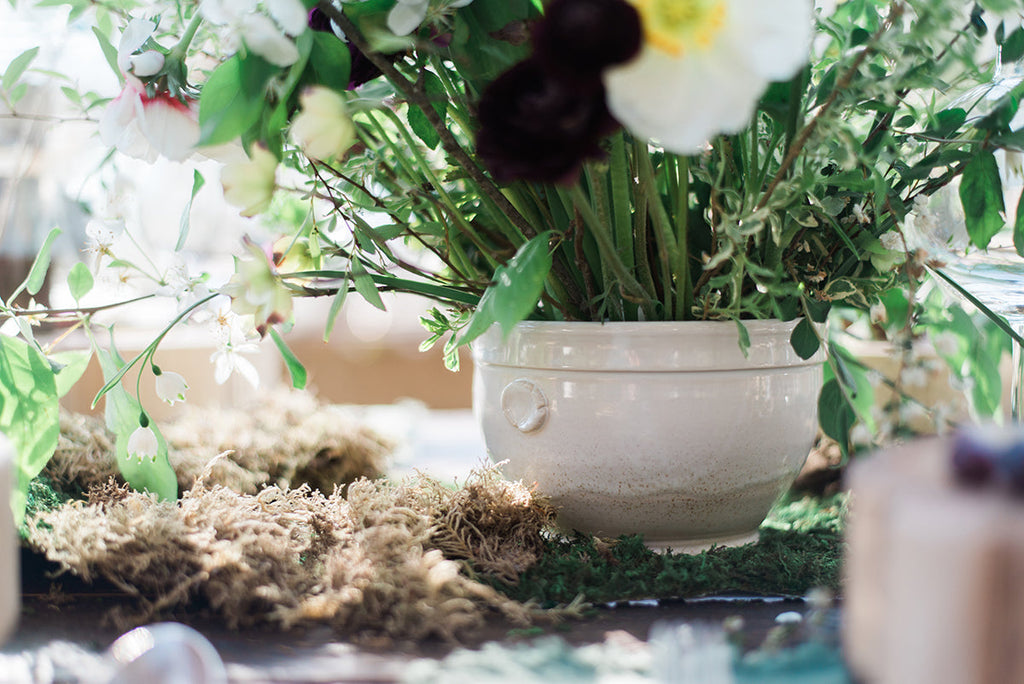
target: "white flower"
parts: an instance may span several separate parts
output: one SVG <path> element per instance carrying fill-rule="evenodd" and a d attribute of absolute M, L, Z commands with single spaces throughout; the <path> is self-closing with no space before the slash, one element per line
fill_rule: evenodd
<path fill-rule="evenodd" d="M 157 375 L 155 381 L 155 389 L 159 398 L 164 401 L 173 406 L 177 401 L 185 401 L 184 393 L 189 387 L 183 376 L 177 373 L 164 371 Z"/>
<path fill-rule="evenodd" d="M 429 3 L 428 0 L 397 0 L 396 4 L 389 13 L 387 19 L 387 25 L 389 30 L 396 35 L 402 36 L 410 34 L 422 23 L 426 16 Z"/>
<path fill-rule="evenodd" d="M 128 458 L 135 457 L 141 462 L 144 458 L 148 458 L 152 461 L 155 462 L 159 449 L 159 444 L 156 435 L 152 429 L 148 426 L 144 427 L 140 426 L 130 435 L 127 446 L 127 452 Z"/>
<path fill-rule="evenodd" d="M 604 75 L 609 108 L 614 116 L 631 132 L 653 139 L 674 153 L 689 154 L 699 152 L 713 135 L 740 131 L 749 123 L 761 94 L 771 81 L 790 79 L 807 60 L 812 26 L 810 2 L 800 0 L 630 0 L 641 15 L 644 38 L 640 54 L 628 63 L 608 69 Z"/>
<path fill-rule="evenodd" d="M 203 273 L 197 276 L 190 274 L 188 266 L 179 252 L 172 256 L 172 263 L 163 276 L 164 285 L 159 288 L 155 293 L 161 296 L 173 297 L 178 302 L 178 313 L 182 312 L 210 294 L 210 290 L 206 284 L 207 274 Z M 209 313 L 200 308 L 193 311 L 190 316 L 191 320 L 198 320 Z"/>
<path fill-rule="evenodd" d="M 880 242 L 885 249 L 893 251 L 903 251 L 903 240 L 898 230 L 890 230 L 880 236 Z"/>
<path fill-rule="evenodd" d="M 45 310 L 45 306 L 30 298 L 28 305 L 23 309 L 14 306 L 12 310 L 19 314 L 9 318 L 0 325 L 0 334 L 13 337 L 20 333 L 24 339 L 30 342 L 34 342 L 33 326 L 40 326 L 42 321 L 46 318 L 46 314 L 32 314 L 26 312 Z"/>
<path fill-rule="evenodd" d="M 152 162 L 160 155 L 177 162 L 190 157 L 199 138 L 199 128 L 194 103 L 182 102 L 165 91 L 148 94 L 144 83 L 138 77 L 155 76 L 163 67 L 164 55 L 154 50 L 148 50 L 140 54 L 135 54 L 151 36 L 157 26 L 153 22 L 133 18 L 125 28 L 118 46 L 117 63 L 125 82 L 122 92 L 108 104 L 99 122 L 99 131 L 104 144 L 115 147 L 124 154 Z"/>
<path fill-rule="evenodd" d="M 297 36 L 307 29 L 307 12 L 300 0 L 266 0 L 265 7 L 270 16 L 260 11 L 257 0 L 204 0 L 200 6 L 200 12 L 211 23 L 227 27 L 227 34 L 238 35 L 248 48 L 276 66 L 287 67 L 299 59 L 299 51 L 289 36 Z"/>
<path fill-rule="evenodd" d="M 286 321 L 291 317 L 293 307 L 291 291 L 283 285 L 274 266 L 272 256 L 255 243 L 246 238 L 246 247 L 249 253 L 247 258 L 236 259 L 236 271 L 222 291 L 232 298 L 232 310 L 241 315 L 252 315 L 255 328 L 262 338 L 269 326 Z"/>
<path fill-rule="evenodd" d="M 231 204 L 240 208 L 241 215 L 251 217 L 264 211 L 269 207 L 276 185 L 275 175 L 278 161 L 274 154 L 262 145 L 253 145 L 249 159 L 225 165 L 221 173 L 221 180 L 225 199 Z"/>
<path fill-rule="evenodd" d="M 210 356 L 215 368 L 214 380 L 219 384 L 226 382 L 234 371 L 238 371 L 256 390 L 259 385 L 259 377 L 256 367 L 241 354 L 258 351 L 258 346 L 250 340 L 247 332 L 252 326 L 243 325 L 242 318 L 232 311 L 230 300 L 225 300 L 217 310 L 212 323 L 212 330 L 219 348 Z"/>
<path fill-rule="evenodd" d="M 199 129 L 196 112 L 192 103 L 186 104 L 164 92 L 158 92 L 152 98 L 147 94 L 143 83 L 128 73 L 124 89 L 106 108 L 99 122 L 100 139 L 107 145 L 115 147 L 124 154 L 151 162 L 161 155 L 173 161 L 183 161 L 191 155 L 199 139 Z"/>
<path fill-rule="evenodd" d="M 429 0 L 397 0 L 396 4 L 389 13 L 387 19 L 387 25 L 389 30 L 396 35 L 403 36 L 410 34 L 420 26 L 426 17 L 429 7 Z M 450 10 L 468 6 L 473 0 L 450 0 L 443 5 Z"/>
<path fill-rule="evenodd" d="M 240 29 L 246 46 L 254 52 L 265 58 L 269 62 L 280 67 L 287 67 L 297 61 L 300 55 L 298 50 L 293 41 L 284 35 L 279 27 L 269 18 L 261 14 L 249 14 L 240 21 Z"/>
<path fill-rule="evenodd" d="M 307 88 L 300 97 L 301 112 L 294 118 L 291 127 L 291 136 L 296 143 L 310 159 L 327 160 L 342 155 L 351 145 L 355 138 L 355 128 L 349 116 L 346 101 L 341 95 L 330 89 L 322 86 Z"/>

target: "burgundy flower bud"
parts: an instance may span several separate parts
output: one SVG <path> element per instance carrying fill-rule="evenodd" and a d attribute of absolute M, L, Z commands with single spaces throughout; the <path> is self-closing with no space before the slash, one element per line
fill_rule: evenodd
<path fill-rule="evenodd" d="M 536 59 L 526 59 L 505 72 L 486 89 L 479 103 L 480 128 L 477 138 L 477 154 L 499 183 L 519 179 L 540 182 L 572 182 L 585 159 L 602 155 L 600 140 L 619 126 L 606 107 L 603 86 L 598 82 L 583 87 L 553 76 Z"/>
<path fill-rule="evenodd" d="M 952 451 L 952 467 L 954 476 L 959 483 L 970 486 L 978 486 L 986 484 L 993 480 L 1000 455 L 990 442 L 972 430 L 961 430 L 954 435 Z"/>
<path fill-rule="evenodd" d="M 533 40 L 535 57 L 547 68 L 568 77 L 585 78 L 600 78 L 600 72 L 610 66 L 628 61 L 638 54 L 642 43 L 641 19 L 636 9 L 624 0 L 555 0 L 546 8 L 544 17 L 534 27 Z"/>

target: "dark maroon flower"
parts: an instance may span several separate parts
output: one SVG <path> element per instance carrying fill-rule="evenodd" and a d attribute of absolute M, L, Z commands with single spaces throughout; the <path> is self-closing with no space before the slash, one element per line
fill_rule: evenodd
<path fill-rule="evenodd" d="M 555 77 L 536 60 L 531 58 L 519 63 L 504 73 L 486 89 L 479 103 L 480 129 L 477 138 L 477 154 L 499 183 L 519 179 L 541 182 L 572 182 L 585 159 L 602 155 L 600 140 L 619 126 L 606 108 L 604 90 L 599 81 L 583 86 Z"/>
<path fill-rule="evenodd" d="M 624 0 L 555 0 L 546 7 L 544 17 L 533 28 L 534 56 L 548 69 L 567 77 L 599 79 L 602 70 L 612 65 L 628 61 L 639 52 L 642 42 L 641 19 L 636 9 Z"/>

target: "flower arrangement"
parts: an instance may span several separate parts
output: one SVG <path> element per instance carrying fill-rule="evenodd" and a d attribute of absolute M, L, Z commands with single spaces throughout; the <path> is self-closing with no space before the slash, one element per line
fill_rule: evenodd
<path fill-rule="evenodd" d="M 968 11 L 952 0 L 487 0 L 204 0 L 200 3 L 167 0 L 129 11 L 99 4 L 100 25 L 116 23 L 119 37 L 95 31 L 123 86 L 114 99 L 79 100 L 85 114 L 97 118 L 103 142 L 127 156 L 178 159 L 235 154 L 220 173 L 225 197 L 246 216 L 262 215 L 290 201 L 305 213 L 271 245 L 246 244 L 231 281 L 216 287 L 189 273 L 154 277 L 183 300 L 176 324 L 231 296 L 231 308 L 216 310 L 225 331 L 218 376 L 245 366 L 235 352 L 258 336 L 272 335 L 299 381 L 303 373 L 276 330 L 292 321 L 294 297 L 333 297 L 325 335 L 350 292 L 382 308 L 381 291 L 409 291 L 436 299 L 424 348 L 444 339 L 448 364 L 457 365 L 457 350 L 495 323 L 507 329 L 525 317 L 562 320 L 725 320 L 737 323 L 758 318 L 802 319 L 791 342 L 808 358 L 822 344 L 818 327 L 834 304 L 867 309 L 885 292 L 922 279 L 927 255 L 904 229 L 906 217 L 938 190 L 958 182 L 970 242 L 982 250 L 1006 222 L 997 151 L 1024 148 L 1015 120 L 1022 84 L 996 78 L 1001 61 L 981 54 L 985 45 L 998 45 L 1003 63 L 1024 55 L 1019 2 L 984 0 Z M 129 364 L 97 345 L 108 381 L 104 391 L 131 483 L 165 493 L 154 474 L 167 450 L 136 399 L 119 385 L 129 366 L 149 366 L 170 398 L 184 396 L 184 380 L 152 364 L 161 337 Z M 65 370 L 41 370 L 25 315 L 9 298 L 0 309 L 27 333 L 22 347 L 5 340 L 2 354 L 20 361 L 49 397 L 66 384 Z M 841 357 L 821 404 L 835 409 L 825 430 L 838 435 L 854 421 Z M 14 111 L 18 83 L 35 55 L 25 52 L 3 74 L 3 94 Z M 90 269 L 83 265 L 67 282 L 79 294 L 91 287 Z M 22 380 L 6 377 L 0 390 L 26 406 Z M 24 288 L 32 292 L 49 259 L 43 253 Z M 110 264 L 108 244 L 96 239 L 97 261 Z M 32 463 L 45 462 L 47 442 L 39 441 Z M 181 250 L 189 228 L 185 219 L 175 248 Z"/>

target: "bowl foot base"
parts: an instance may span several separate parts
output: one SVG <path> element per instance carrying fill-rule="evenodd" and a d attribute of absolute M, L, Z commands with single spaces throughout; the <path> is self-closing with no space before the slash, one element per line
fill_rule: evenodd
<path fill-rule="evenodd" d="M 676 554 L 696 554 L 714 547 L 734 547 L 756 542 L 760 534 L 755 530 L 730 536 L 712 537 L 701 539 L 660 540 L 645 541 L 645 546 L 655 552 L 663 553 L 671 551 Z"/>

